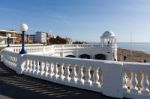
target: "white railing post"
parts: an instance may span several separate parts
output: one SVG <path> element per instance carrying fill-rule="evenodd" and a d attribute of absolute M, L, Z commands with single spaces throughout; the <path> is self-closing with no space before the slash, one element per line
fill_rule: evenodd
<path fill-rule="evenodd" d="M 18 54 L 17 61 L 17 69 L 16 70 L 17 74 L 22 74 L 23 73 L 23 69 L 22 66 L 25 65 L 25 62 L 22 62 L 26 59 L 24 59 L 24 55 L 22 55 Z"/>
<path fill-rule="evenodd" d="M 149 87 L 148 74 L 144 72 L 142 74 L 141 87 L 142 85 L 141 92 L 143 95 L 148 95 L 149 94 L 149 90 L 148 87 Z"/>
<path fill-rule="evenodd" d="M 84 83 L 84 82 L 83 75 L 84 77 L 83 71 L 83 67 L 85 66 L 80 66 L 79 68 L 78 77 L 78 81 L 82 86 Z"/>
<path fill-rule="evenodd" d="M 45 61 L 45 76 L 47 77 L 49 75 L 49 71 L 50 67 L 47 61 Z"/>
<path fill-rule="evenodd" d="M 116 62 L 117 63 L 107 62 L 103 64 L 102 68 L 103 76 L 103 80 L 102 93 L 107 96 L 121 98 L 123 98 L 123 68 L 122 63 Z"/>
<path fill-rule="evenodd" d="M 135 71 L 131 71 L 131 82 L 130 80 L 131 87 L 131 91 L 130 89 L 131 94 L 137 94 L 138 92 L 137 83 L 138 85 L 137 77 L 136 76 L 136 72 Z"/>
<path fill-rule="evenodd" d="M 50 64 L 50 78 L 52 78 L 54 74 L 54 65 L 51 61 L 49 64 Z"/>
<path fill-rule="evenodd" d="M 85 79 L 85 85 L 87 85 L 91 86 L 92 84 L 90 71 L 91 67 L 84 67 L 86 68 Z"/>
<path fill-rule="evenodd" d="M 62 81 L 64 78 L 64 68 L 63 70 L 64 64 L 60 64 L 60 77 Z"/>
<path fill-rule="evenodd" d="M 36 74 L 38 75 L 40 72 L 40 65 L 38 59 L 36 62 L 37 67 Z"/>
<path fill-rule="evenodd" d="M 73 83 L 77 83 L 77 74 L 76 69 L 76 65 L 72 65 L 74 66 L 71 66 L 72 70 L 71 75 L 71 80 Z"/>
<path fill-rule="evenodd" d="M 70 82 L 71 78 L 70 77 L 70 65 L 71 64 L 65 66 L 65 80 L 69 82 Z"/>
<path fill-rule="evenodd" d="M 58 64 L 56 63 L 54 63 L 54 73 L 55 79 L 57 79 L 59 75 L 58 74 Z"/>
<path fill-rule="evenodd" d="M 127 86 L 128 81 L 128 77 L 125 71 L 124 70 L 123 79 L 123 87 L 125 92 L 127 92 L 128 88 L 128 84 Z"/>
<path fill-rule="evenodd" d="M 96 87 L 100 87 L 99 76 L 98 72 L 99 74 L 99 68 L 94 68 L 93 71 L 94 69 L 93 80 L 93 85 Z"/>

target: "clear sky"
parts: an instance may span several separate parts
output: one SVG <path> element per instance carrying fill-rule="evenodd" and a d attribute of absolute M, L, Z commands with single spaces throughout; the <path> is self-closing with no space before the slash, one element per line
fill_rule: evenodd
<path fill-rule="evenodd" d="M 130 41 L 132 37 L 132 42 L 150 42 L 150 0 L 0 0 L 0 29 L 13 29 L 19 31 L 19 24 L 24 23 L 28 24 L 29 28 L 28 34 L 29 33 L 33 34 L 37 31 L 51 32 L 53 35 L 57 35 L 70 37 L 74 40 L 95 41 L 99 41 L 99 37 L 101 36 L 104 31 L 109 30 L 114 32 L 117 36 L 118 42 Z"/>

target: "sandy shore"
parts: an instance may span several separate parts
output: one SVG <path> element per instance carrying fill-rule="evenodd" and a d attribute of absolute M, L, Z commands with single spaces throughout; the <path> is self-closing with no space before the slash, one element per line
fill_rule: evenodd
<path fill-rule="evenodd" d="M 132 62 L 130 61 L 135 62 L 150 62 L 150 54 L 144 53 L 146 52 L 138 51 L 132 51 L 128 49 L 126 49 L 118 48 L 118 61 L 127 61 Z"/>

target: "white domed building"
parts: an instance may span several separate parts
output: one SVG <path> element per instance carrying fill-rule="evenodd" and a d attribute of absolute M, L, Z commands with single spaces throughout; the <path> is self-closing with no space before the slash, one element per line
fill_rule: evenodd
<path fill-rule="evenodd" d="M 101 39 L 101 43 L 102 47 L 105 52 L 105 55 L 108 57 L 105 59 L 110 60 L 115 60 L 116 62 L 117 58 L 117 50 L 116 37 L 114 33 L 110 31 L 106 31 L 102 34 Z"/>

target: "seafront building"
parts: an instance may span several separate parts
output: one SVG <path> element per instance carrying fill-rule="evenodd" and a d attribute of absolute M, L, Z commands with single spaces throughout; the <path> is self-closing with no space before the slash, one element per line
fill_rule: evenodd
<path fill-rule="evenodd" d="M 50 34 L 45 32 L 37 32 L 34 34 L 28 34 L 30 33 L 25 34 L 25 43 L 30 44 L 38 43 L 39 45 L 39 43 L 42 44 L 48 44 L 46 45 L 53 44 L 72 44 L 72 39 L 67 37 L 64 38 L 64 37 L 57 36 L 56 38 Z M 0 33 L 0 45 L 6 45 L 8 43 L 7 40 L 9 36 L 9 43 L 12 44 L 21 44 L 21 33 L 13 30 L 2 30 L 1 28 Z"/>
<path fill-rule="evenodd" d="M 0 44 L 7 44 L 7 39 L 9 34 L 11 36 L 10 39 L 10 43 L 13 44 L 14 44 L 16 36 L 15 38 L 15 36 L 17 32 L 13 30 L 2 30 L 1 28 L 0 33 Z"/>
<path fill-rule="evenodd" d="M 47 42 L 47 33 L 45 32 L 38 32 L 40 31 L 36 32 L 35 37 L 35 42 L 37 43 L 41 43 L 46 44 Z"/>

